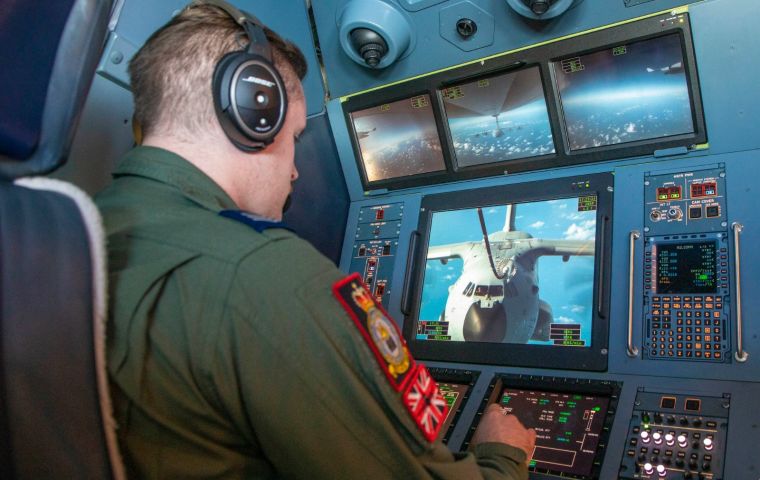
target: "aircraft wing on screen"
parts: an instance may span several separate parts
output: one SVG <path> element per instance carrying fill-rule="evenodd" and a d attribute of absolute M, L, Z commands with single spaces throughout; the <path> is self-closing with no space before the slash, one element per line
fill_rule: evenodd
<path fill-rule="evenodd" d="M 427 255 L 427 260 L 447 260 L 453 258 L 463 258 L 476 242 L 464 242 L 460 243 L 429 247 Z"/>
<path fill-rule="evenodd" d="M 593 256 L 595 253 L 595 246 L 593 241 L 570 240 L 530 239 L 528 242 L 530 246 L 528 250 L 533 254 L 537 256 L 547 255 L 552 256 Z"/>
<path fill-rule="evenodd" d="M 540 82 L 536 82 L 529 76 L 522 75 L 512 76 L 507 76 L 488 79 L 489 85 L 485 87 L 479 87 L 477 82 L 459 87 L 462 97 L 446 100 L 446 114 L 449 119 L 488 115 L 493 115 L 512 110 L 543 96 L 542 86 Z"/>

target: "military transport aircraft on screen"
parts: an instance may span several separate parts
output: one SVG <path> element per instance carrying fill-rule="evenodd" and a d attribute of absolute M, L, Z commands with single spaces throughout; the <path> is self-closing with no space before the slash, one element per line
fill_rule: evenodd
<path fill-rule="evenodd" d="M 530 340 L 547 341 L 553 317 L 552 306 L 540 298 L 537 263 L 540 256 L 561 256 L 565 263 L 572 256 L 593 256 L 595 252 L 594 241 L 576 240 L 559 240 L 534 238 L 529 233 L 515 230 L 515 205 L 507 205 L 505 222 L 502 230 L 488 235 L 484 240 L 464 242 L 429 247 L 426 260 L 438 260 L 445 265 L 450 259 L 459 258 L 463 260 L 462 273 L 449 288 L 449 294 L 439 320 L 448 322 L 448 333 L 453 341 L 462 341 L 526 343 Z"/>

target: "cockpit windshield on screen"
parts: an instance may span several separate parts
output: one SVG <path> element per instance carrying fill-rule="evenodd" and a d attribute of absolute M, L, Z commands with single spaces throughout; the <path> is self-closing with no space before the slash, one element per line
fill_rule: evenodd
<path fill-rule="evenodd" d="M 591 342 L 593 310 L 597 196 L 591 195 L 561 199 L 433 212 L 428 245 L 420 309 L 415 335 L 417 340 L 533 344 L 579 347 L 589 347 Z"/>

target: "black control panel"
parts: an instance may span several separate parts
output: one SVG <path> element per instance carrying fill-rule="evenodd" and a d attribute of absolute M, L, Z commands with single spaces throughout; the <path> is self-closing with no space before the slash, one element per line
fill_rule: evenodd
<path fill-rule="evenodd" d="M 726 217 L 725 174 L 721 168 L 708 170 L 651 176 L 645 178 L 646 210 L 644 248 L 644 357 L 650 359 L 685 360 L 723 363 L 731 361 L 730 302 L 730 289 L 729 240 Z"/>
<path fill-rule="evenodd" d="M 717 397 L 639 391 L 636 398 L 634 411 L 630 423 L 625 454 L 621 463 L 619 479 L 696 479 L 721 480 L 723 476 L 730 399 L 728 395 Z"/>

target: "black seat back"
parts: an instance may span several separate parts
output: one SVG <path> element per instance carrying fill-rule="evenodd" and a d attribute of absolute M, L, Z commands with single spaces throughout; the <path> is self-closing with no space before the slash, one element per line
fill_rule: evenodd
<path fill-rule="evenodd" d="M 4 2 L 0 14 L 0 124 L 0 473 L 2 478 L 36 479 L 43 478 L 124 478 L 113 431 L 104 361 L 105 273 L 99 215 L 89 199 L 75 187 L 45 178 L 16 180 L 20 177 L 44 174 L 64 163 L 79 116 L 104 45 L 112 4 L 111 0 L 29 0 Z"/>

